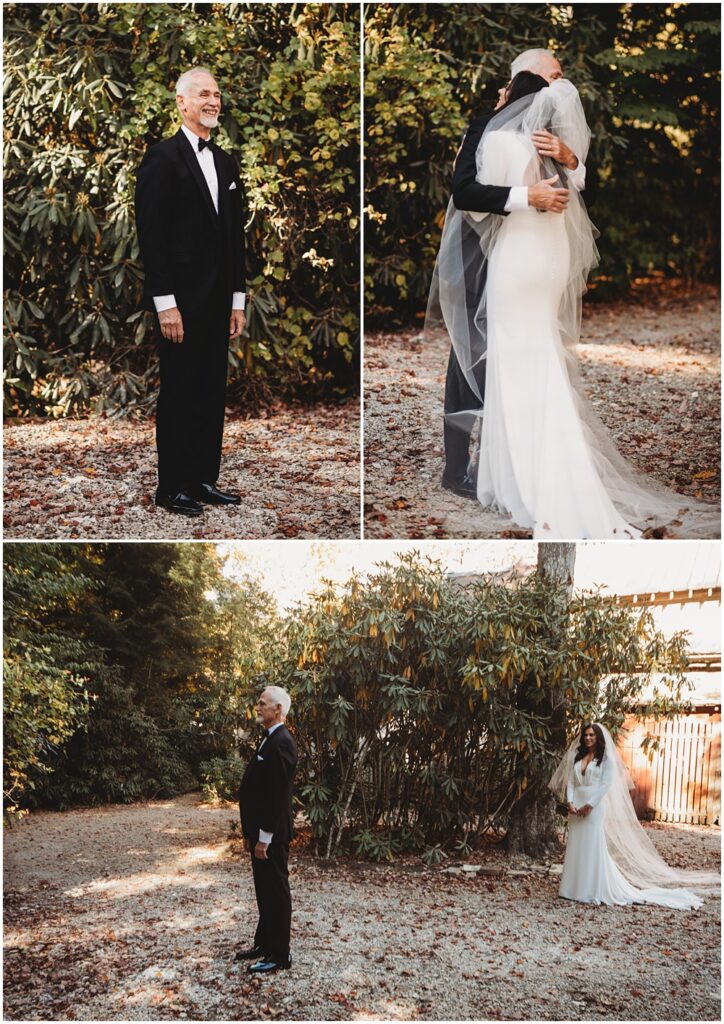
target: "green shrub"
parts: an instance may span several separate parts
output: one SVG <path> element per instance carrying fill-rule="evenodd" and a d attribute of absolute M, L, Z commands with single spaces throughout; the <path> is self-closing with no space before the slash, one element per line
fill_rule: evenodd
<path fill-rule="evenodd" d="M 199 765 L 203 799 L 208 802 L 219 800 L 237 801 L 238 793 L 245 768 L 245 763 L 241 760 L 230 757 L 224 758 L 216 757 Z"/>
<path fill-rule="evenodd" d="M 5 409 L 13 415 L 148 411 L 155 397 L 157 362 L 151 315 L 140 312 L 142 281 L 133 211 L 135 174 L 148 144 L 175 133 L 179 125 L 172 88 L 180 71 L 194 64 L 208 65 L 219 81 L 225 104 L 216 139 L 238 159 L 249 202 L 248 326 L 238 354 L 230 353 L 231 393 L 248 404 L 271 396 L 336 397 L 355 391 L 358 317 L 358 140 L 359 132 L 358 7 L 345 4 L 203 4 L 6 4 L 5 9 Z"/>
<path fill-rule="evenodd" d="M 382 566 L 367 579 L 353 578 L 340 588 L 328 587 L 288 614 L 283 640 L 267 673 L 294 695 L 296 737 L 300 753 L 299 788 L 319 854 L 349 850 L 374 860 L 388 860 L 401 851 L 420 853 L 428 863 L 437 863 L 445 852 L 473 849 L 487 831 L 507 827 L 512 809 L 535 784 L 543 787 L 561 754 L 555 736 L 557 708 L 571 725 L 590 718 L 604 722 L 616 734 L 632 705 L 644 716 L 669 716 L 681 712 L 686 691 L 686 639 L 681 633 L 667 639 L 658 631 L 649 610 L 617 605 L 599 593 L 574 595 L 569 607 L 564 593 L 538 575 L 505 586 L 493 577 L 463 588 L 434 565 L 408 554 L 395 566 Z M 645 689 L 653 674 L 658 677 L 654 698 Z M 562 613 L 568 624 L 562 639 L 557 628 Z"/>

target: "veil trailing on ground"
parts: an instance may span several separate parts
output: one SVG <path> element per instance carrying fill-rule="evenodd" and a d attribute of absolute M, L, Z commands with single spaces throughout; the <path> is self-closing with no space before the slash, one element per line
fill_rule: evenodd
<path fill-rule="evenodd" d="M 638 820 L 630 794 L 635 786 L 608 730 L 598 723 L 605 737 L 605 757 L 610 762 L 612 781 L 604 799 L 607 805 L 603 828 L 609 853 L 625 878 L 633 885 L 642 890 L 675 886 L 686 886 L 698 888 L 719 887 L 721 880 L 720 875 L 714 872 L 694 871 L 673 868 L 663 860 Z M 567 803 L 566 788 L 580 743 L 577 735 L 551 778 L 549 787 L 563 804 Z"/>
<path fill-rule="evenodd" d="M 670 491 L 631 467 L 619 453 L 605 427 L 586 398 L 573 351 L 580 338 L 582 300 L 588 276 L 598 262 L 597 233 L 578 190 L 570 186 L 568 207 L 565 213 L 512 214 L 508 216 L 564 217 L 568 268 L 557 311 L 557 326 L 574 403 L 593 462 L 607 493 L 622 517 L 638 531 L 665 526 L 671 534 L 681 529 L 691 537 L 719 537 L 721 520 L 718 508 Z M 469 407 L 445 414 L 447 425 L 475 435 L 484 414 L 483 371 L 488 353 L 488 267 L 507 217 L 500 214 L 460 211 L 450 200 L 432 280 L 425 321 L 425 334 L 434 336 L 445 330 L 469 391 Z M 558 80 L 537 92 L 519 98 L 495 113 L 487 124 L 476 150 L 477 181 L 490 185 L 533 185 L 557 175 L 562 186 L 567 187 L 567 170 L 539 154 L 532 141 L 533 132 L 544 128 L 559 136 L 584 164 L 591 138 L 578 92 L 568 80 Z M 511 181 L 506 170 L 513 137 L 530 152 L 522 180 Z"/>

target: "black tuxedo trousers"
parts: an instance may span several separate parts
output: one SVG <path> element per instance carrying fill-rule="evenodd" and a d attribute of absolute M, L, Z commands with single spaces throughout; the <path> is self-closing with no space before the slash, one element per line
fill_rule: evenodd
<path fill-rule="evenodd" d="M 291 894 L 288 877 L 288 843 L 277 840 L 276 835 L 267 850 L 267 860 L 254 857 L 253 847 L 251 852 L 252 868 L 259 918 L 253 943 L 262 950 L 267 958 L 276 962 L 284 962 L 289 961 L 292 908 Z"/>
<path fill-rule="evenodd" d="M 225 398 L 227 376 L 231 298 L 221 281 L 200 309 L 191 313 L 181 311 L 184 329 L 184 340 L 178 344 L 162 337 L 157 317 L 160 354 L 160 388 L 157 405 L 156 424 L 159 488 L 162 492 L 170 494 L 189 489 L 200 483 L 215 484 L 219 476 L 224 422 Z"/>
<path fill-rule="evenodd" d="M 453 347 L 451 347 L 445 383 L 444 412 L 445 475 L 459 483 L 466 475 L 469 465 L 469 453 L 472 425 L 471 416 L 458 417 L 453 414 L 482 407 L 482 403 L 475 395 L 460 366 Z M 479 243 L 478 234 L 464 223 L 461 242 L 468 316 L 468 327 L 471 339 L 479 334 L 480 330 L 474 319 L 476 309 L 485 285 L 486 267 L 476 256 Z M 473 368 L 472 372 L 480 395 L 484 397 L 485 390 L 486 360 L 481 360 Z"/>

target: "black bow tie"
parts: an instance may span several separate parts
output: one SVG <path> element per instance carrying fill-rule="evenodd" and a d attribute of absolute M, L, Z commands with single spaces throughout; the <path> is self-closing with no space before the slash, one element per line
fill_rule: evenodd
<path fill-rule="evenodd" d="M 265 729 L 263 734 L 265 739 L 269 737 L 270 733 L 271 732 L 267 729 Z"/>
<path fill-rule="evenodd" d="M 201 152 L 205 148 L 211 146 L 211 140 L 206 140 L 199 138 L 198 143 L 198 151 Z"/>

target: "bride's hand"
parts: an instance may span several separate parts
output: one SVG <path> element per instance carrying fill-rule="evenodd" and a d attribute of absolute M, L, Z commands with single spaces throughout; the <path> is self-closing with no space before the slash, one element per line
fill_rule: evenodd
<path fill-rule="evenodd" d="M 577 810 L 573 804 L 569 802 L 567 806 L 568 808 L 569 814 L 573 815 L 577 815 L 578 811 Z"/>
<path fill-rule="evenodd" d="M 549 131 L 542 129 L 532 133 L 532 141 L 539 153 L 543 156 L 549 157 L 571 170 L 575 169 L 579 162 L 575 155 L 563 141 Z"/>
<path fill-rule="evenodd" d="M 585 817 L 590 813 L 593 808 L 590 804 L 585 804 L 579 811 L 580 816 Z"/>

